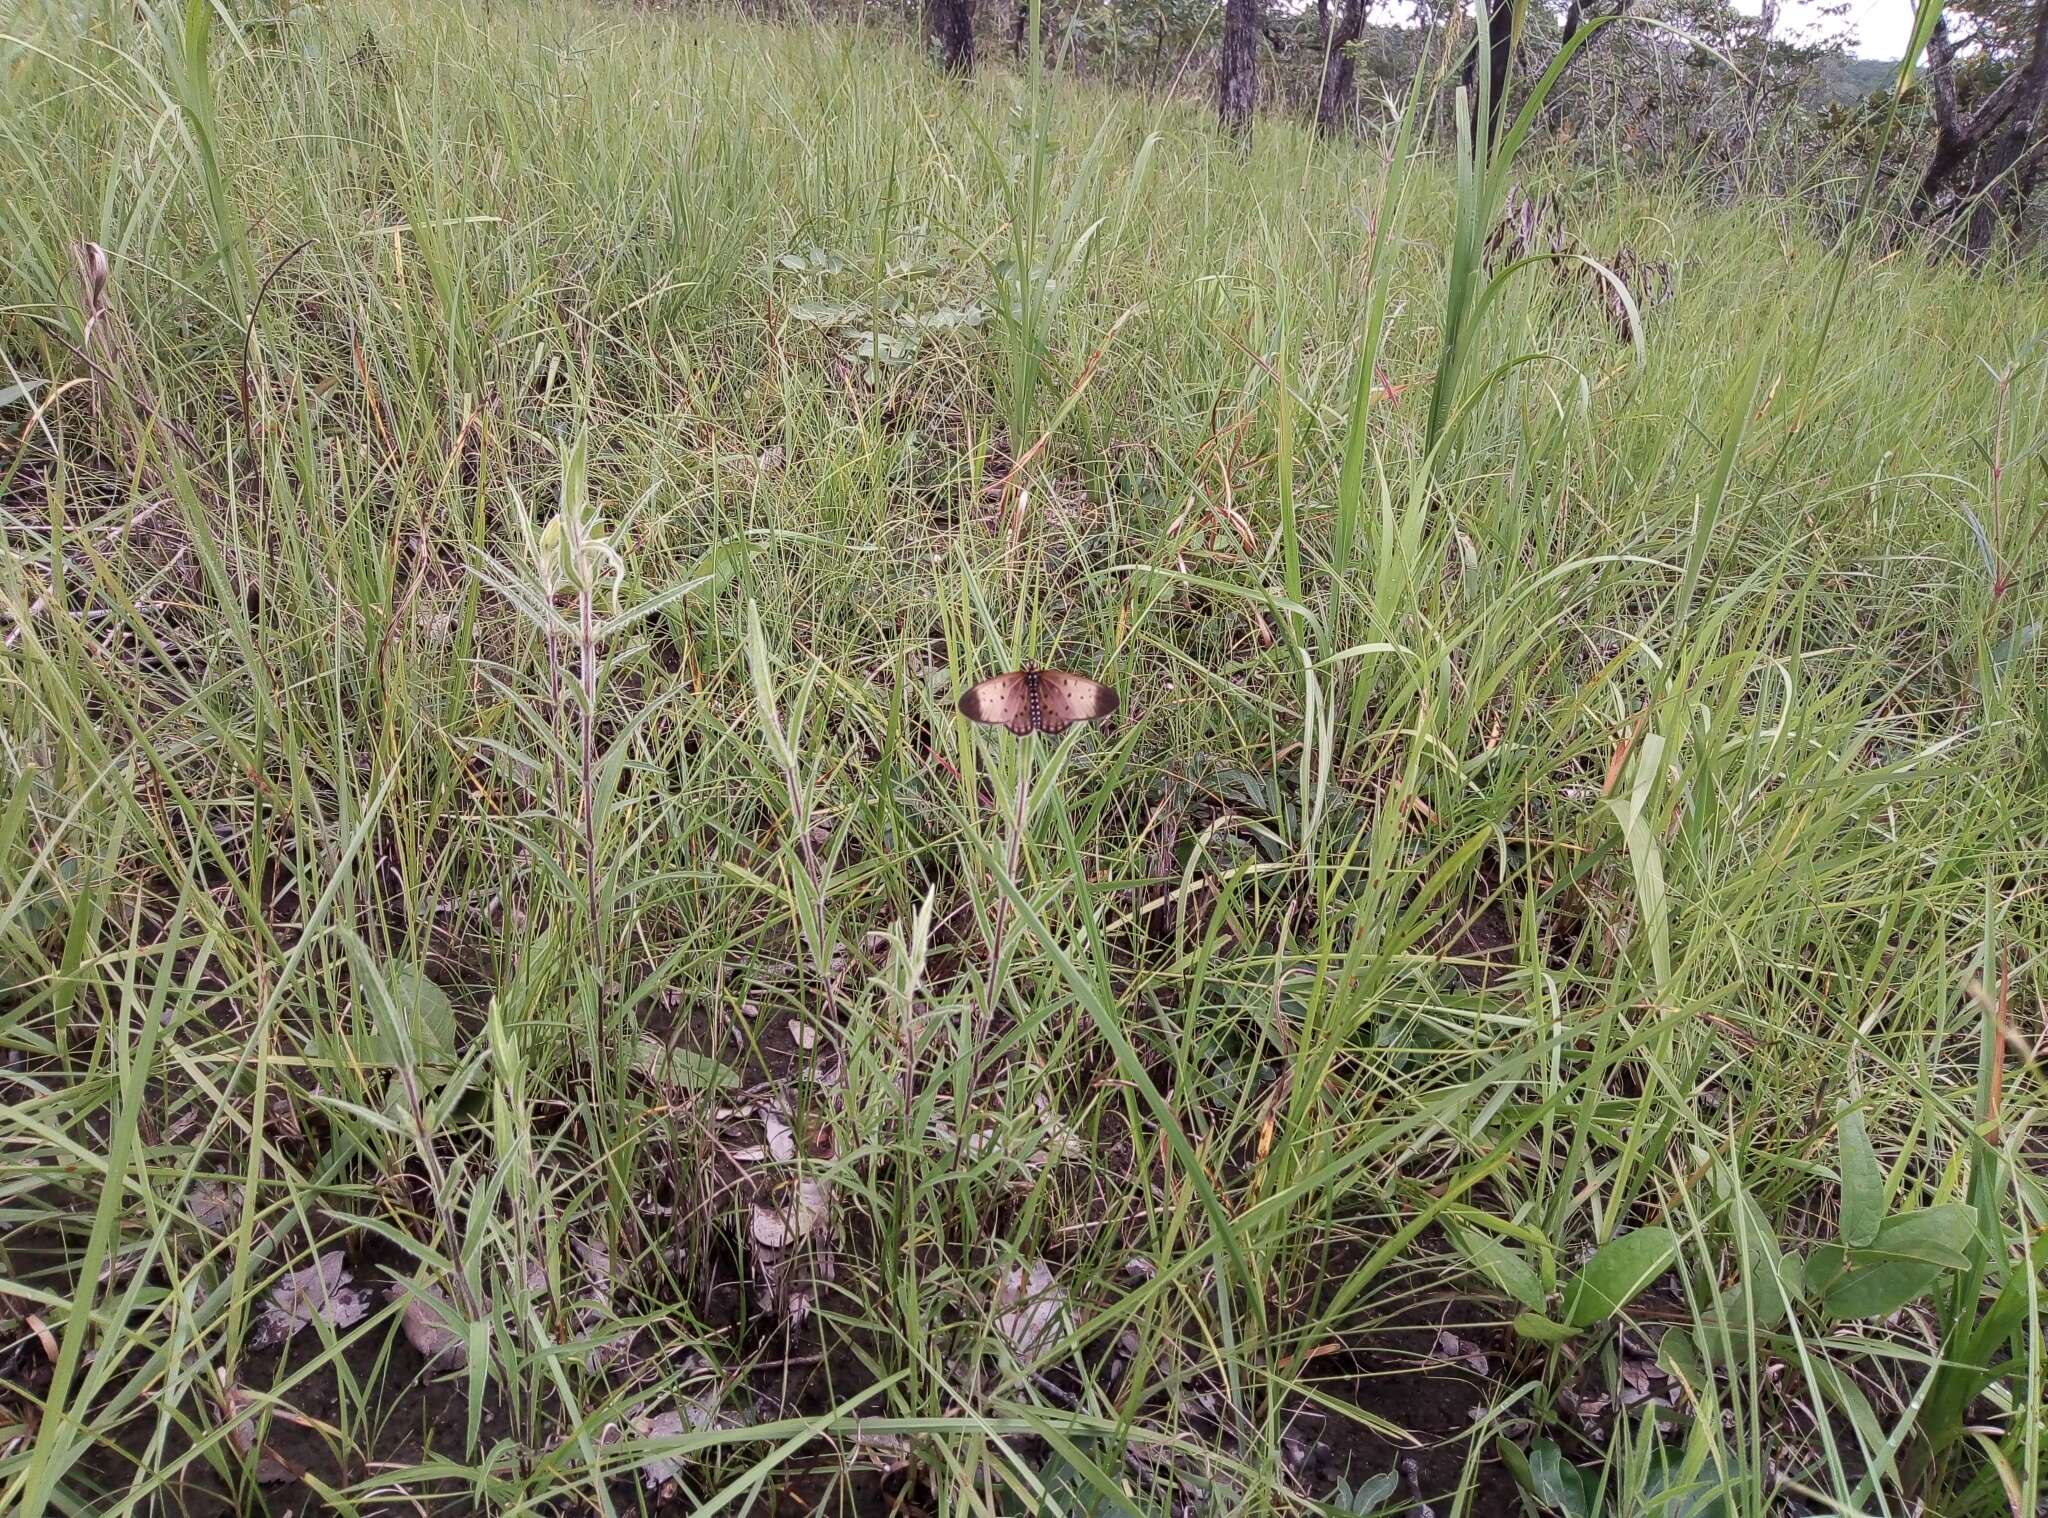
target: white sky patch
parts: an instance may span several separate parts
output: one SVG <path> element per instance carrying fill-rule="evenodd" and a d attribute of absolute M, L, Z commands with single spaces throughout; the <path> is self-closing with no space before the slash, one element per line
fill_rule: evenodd
<path fill-rule="evenodd" d="M 1863 58 L 1896 61 L 1902 56 L 1912 31 L 1916 8 L 1915 0 L 1780 0 L 1778 25 L 1782 36 L 1819 41 L 1839 40 L 1849 54 Z M 1402 0 L 1377 0 L 1368 13 L 1375 23 L 1414 24 L 1414 8 Z M 1297 13 L 1309 8 L 1312 0 L 1268 0 L 1276 7 Z M 1753 16 L 1761 12 L 1760 0 L 1729 0 L 1737 10 Z M 1550 0 L 1553 15 L 1562 15 L 1564 0 Z M 1603 11 L 1609 7 L 1601 2 L 1588 8 Z M 1470 0 L 1464 0 L 1469 14 Z"/>
<path fill-rule="evenodd" d="M 1839 31 L 1849 34 L 1848 50 L 1860 57 L 1891 60 L 1901 58 L 1911 32 L 1915 11 L 1913 0 L 1847 0 L 1846 13 L 1837 18 L 1823 13 L 1831 7 L 1814 0 L 1780 0 L 1780 26 L 1793 34 L 1833 35 Z M 1753 15 L 1760 12 L 1760 0 L 1732 0 L 1738 9 Z"/>

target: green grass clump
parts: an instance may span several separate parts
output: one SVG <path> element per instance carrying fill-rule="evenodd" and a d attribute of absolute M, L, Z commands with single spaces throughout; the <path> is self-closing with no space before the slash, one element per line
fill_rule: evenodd
<path fill-rule="evenodd" d="M 1508 185 L 1427 144 L 1415 105 L 1378 140 L 1333 149 L 1277 121 L 1243 154 L 1194 109 L 992 70 L 959 85 L 877 38 L 600 7 L 339 0 L 254 21 L 195 4 L 31 6 L 0 23 L 0 740 L 0 1512 L 722 1510 L 770 1502 L 978 1513 L 1394 1511 L 1695 1514 L 2032 1512 L 2043 1494 L 2041 1076 L 2048 697 L 2042 666 L 2048 287 L 1821 244 L 1795 206 L 1556 176 L 1526 144 L 1515 174 L 1560 189 L 1577 245 L 1605 269 L 1667 263 L 1673 290 L 1620 342 L 1592 262 L 1492 276 L 1481 250 Z M 1124 693 L 1114 725 L 1032 744 L 967 726 L 951 703 L 967 681 L 1028 659 L 1088 669 Z"/>

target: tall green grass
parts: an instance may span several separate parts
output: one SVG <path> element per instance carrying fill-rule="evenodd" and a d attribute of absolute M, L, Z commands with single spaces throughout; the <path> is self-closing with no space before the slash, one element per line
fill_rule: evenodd
<path fill-rule="evenodd" d="M 1336 149 L 1271 120 L 1245 155 L 1193 108 L 1098 93 L 1042 67 L 951 84 L 884 38 L 605 8 L 337 2 L 313 9 L 35 7 L 0 35 L 0 320 L 6 796 L 0 826 L 0 1511 L 136 1513 L 257 1500 L 267 1445 L 299 1501 L 517 1511 L 746 1508 L 822 1465 L 903 1483 L 950 1511 L 1305 1510 L 1330 1494 L 1304 1443 L 1357 1452 L 1345 1491 L 1483 1514 L 1512 1479 L 1557 1511 L 2005 1514 L 2041 1500 L 2040 1174 L 2043 695 L 2043 289 L 1824 245 L 1792 203 L 1713 208 L 1615 175 L 1567 187 L 1576 235 L 1674 265 L 1633 346 L 1553 280 L 1488 272 L 1483 244 L 1512 180 L 1548 181 L 1540 140 L 1458 158 L 1423 129 L 1424 89 L 1380 136 Z M 1093 670 L 1125 694 L 1114 726 L 1027 746 L 954 715 L 963 683 L 1030 658 Z M 1414 1447 L 1384 1390 L 1445 1322 L 1489 1348 L 1481 1414 Z M 374 1295 L 366 1316 L 254 1348 L 277 1279 L 338 1248 Z M 1647 1341 L 1672 1405 L 1585 1423 L 1564 1393 L 1621 1392 Z M 462 1348 L 426 1362 L 401 1323 L 419 1301 Z"/>

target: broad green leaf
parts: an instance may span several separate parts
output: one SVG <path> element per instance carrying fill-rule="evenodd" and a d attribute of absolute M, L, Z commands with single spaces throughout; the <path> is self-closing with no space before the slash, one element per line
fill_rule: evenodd
<path fill-rule="evenodd" d="M 1953 1204 L 1894 1215 L 1881 1225 L 1870 1248 L 1844 1251 L 1832 1245 L 1815 1249 L 1807 1264 L 1807 1288 L 1818 1297 L 1822 1315 L 1833 1321 L 1881 1318 L 1924 1295 L 1944 1271 L 1965 1268 L 1969 1262 L 1967 1250 L 1975 1229 L 1975 1211 L 1966 1204 Z"/>
<path fill-rule="evenodd" d="M 1743 1260 L 1744 1282 L 1756 1327 L 1768 1331 L 1781 1326 L 1787 1314 L 1786 1292 L 1782 1282 L 1782 1258 L 1774 1232 L 1760 1207 L 1745 1188 L 1737 1187 L 1732 1212 Z M 1731 1320 L 1740 1321 L 1739 1315 L 1731 1312 Z"/>
<path fill-rule="evenodd" d="M 1890 1260 L 1862 1265 L 1852 1259 L 1847 1270 L 1821 1296 L 1819 1306 L 1824 1317 L 1832 1321 L 1858 1320 L 1882 1318 L 1924 1295 L 1946 1268 L 1942 1265 L 1914 1260 Z"/>
<path fill-rule="evenodd" d="M 1678 1238 L 1669 1227 L 1651 1226 L 1620 1235 L 1601 1248 L 1565 1289 L 1562 1315 L 1569 1326 L 1582 1329 L 1616 1314 L 1675 1263 L 1678 1252 Z"/>
<path fill-rule="evenodd" d="M 1555 1441 L 1545 1438 L 1534 1441 L 1526 1454 L 1505 1441 L 1500 1441 L 1499 1451 L 1512 1476 L 1525 1493 L 1544 1508 L 1571 1518 L 1588 1518 L 1595 1488 L 1590 1485 L 1586 1474 L 1565 1460 L 1561 1449 Z"/>
<path fill-rule="evenodd" d="M 901 320 L 905 326 L 928 331 L 941 331 L 982 326 L 991 319 L 992 311 L 978 303 L 962 307 L 937 307 L 928 311 L 907 313 Z"/>
<path fill-rule="evenodd" d="M 1958 1203 L 1897 1214 L 1883 1222 L 1867 1249 L 1851 1251 L 1855 1260 L 1899 1260 L 1934 1264 L 1953 1269 L 1966 1268 L 1970 1262 L 1969 1247 L 1975 1236 L 1976 1212 L 1970 1205 Z"/>
<path fill-rule="evenodd" d="M 916 341 L 881 332 L 862 331 L 847 348 L 847 356 L 867 362 L 898 367 L 908 364 L 919 350 Z"/>
<path fill-rule="evenodd" d="M 410 1071 L 410 1081 L 393 1078 L 385 1090 L 384 1111 L 393 1118 L 402 1117 L 412 1099 L 445 1089 L 458 1066 L 458 1028 L 449 997 L 415 965 L 394 962 L 384 968 L 390 1007 L 379 1008 L 375 1055 L 388 1069 Z"/>
<path fill-rule="evenodd" d="M 1825 1244 L 1814 1248 L 1805 1259 L 1800 1270 L 1805 1296 L 1814 1298 L 1823 1297 L 1848 1269 L 1848 1253 L 1841 1245 Z"/>
<path fill-rule="evenodd" d="M 1885 1178 L 1867 1134 L 1863 1112 L 1853 1109 L 1842 1114 L 1838 1124 L 1841 1179 L 1840 1236 L 1843 1243 L 1854 1246 L 1867 1245 L 1873 1240 L 1882 1221 L 1886 1205 Z"/>
<path fill-rule="evenodd" d="M 1504 1437 L 1496 1441 L 1497 1454 L 1520 1490 L 1533 1494 L 1534 1479 L 1528 1458 L 1522 1450 Z"/>
<path fill-rule="evenodd" d="M 1642 1487 L 1640 1512 L 1644 1518 L 1732 1518 L 1733 1510 L 1729 1498 L 1731 1477 L 1701 1468 L 1689 1469 L 1666 1449 L 1653 1456 Z"/>
<path fill-rule="evenodd" d="M 1663 848 L 1649 810 L 1661 769 L 1664 738 L 1659 733 L 1644 736 L 1636 758 L 1632 785 L 1628 796 L 1612 798 L 1604 803 L 1622 834 L 1631 863 L 1643 933 L 1649 941 L 1656 984 L 1661 987 L 1670 977 L 1670 942 L 1668 904 L 1663 869 Z"/>
<path fill-rule="evenodd" d="M 1689 1333 L 1676 1331 L 1664 1333 L 1658 1344 L 1658 1362 L 1668 1376 L 1685 1388 L 1695 1391 L 1705 1385 L 1708 1371 L 1697 1344 Z"/>
<path fill-rule="evenodd" d="M 651 1034 L 642 1036 L 636 1049 L 633 1064 L 638 1072 L 662 1085 L 687 1090 L 728 1089 L 740 1085 L 740 1074 L 714 1058 L 683 1048 L 671 1046 Z"/>
<path fill-rule="evenodd" d="M 1354 1489 L 1347 1492 L 1340 1486 L 1337 1505 L 1361 1518 L 1376 1513 L 1392 1499 L 1402 1483 L 1399 1470 L 1389 1470 L 1367 1480 Z"/>
<path fill-rule="evenodd" d="M 1506 1294 L 1525 1307 L 1538 1312 L 1544 1307 L 1545 1295 L 1539 1276 L 1519 1252 L 1482 1230 L 1454 1227 L 1450 1231 L 1454 1243 L 1467 1260 Z"/>
<path fill-rule="evenodd" d="M 15 383 L 0 387 L 0 409 L 4 409 L 26 401 L 40 389 L 46 386 L 48 382 L 42 378 L 30 377 Z"/>
<path fill-rule="evenodd" d="M 1780 1278 L 1788 1297 L 1793 1301 L 1803 1301 L 1807 1294 L 1806 1278 L 1807 1263 L 1803 1257 L 1792 1253 L 1786 1253 L 1780 1257 Z"/>
<path fill-rule="evenodd" d="M 1512 1327 L 1521 1336 L 1538 1342 L 1557 1343 L 1573 1337 L 1575 1328 L 1554 1321 L 1537 1312 L 1523 1312 L 1513 1320 Z"/>
<path fill-rule="evenodd" d="M 416 966 L 399 962 L 388 969 L 387 980 L 394 1010 L 402 1022 L 414 1061 L 423 1066 L 451 1066 L 457 1061 L 458 1033 L 454 1010 L 448 996 Z M 402 1057 L 401 1047 L 393 1037 L 389 1051 L 394 1064 Z"/>
<path fill-rule="evenodd" d="M 789 310 L 790 317 L 799 322 L 815 325 L 836 325 L 857 323 L 864 319 L 867 313 L 861 306 L 847 302 L 827 300 L 807 300 L 794 303 Z"/>

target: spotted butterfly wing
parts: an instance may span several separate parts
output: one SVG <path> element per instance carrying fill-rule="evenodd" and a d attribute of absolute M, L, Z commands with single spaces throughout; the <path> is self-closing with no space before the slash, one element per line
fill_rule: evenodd
<path fill-rule="evenodd" d="M 958 703 L 959 710 L 971 720 L 991 725 L 1008 727 L 1020 737 L 1032 732 L 1026 673 L 1014 672 L 982 680 L 963 694 Z"/>
<path fill-rule="evenodd" d="M 1054 735 L 1076 722 L 1092 722 L 1115 714 L 1120 703 L 1117 691 L 1089 677 L 1068 671 L 1050 670 L 1039 675 L 1039 731 Z"/>
<path fill-rule="evenodd" d="M 1056 735 L 1075 723 L 1094 721 L 1116 712 L 1120 699 L 1113 689 L 1084 675 L 1062 670 L 1042 670 L 1029 665 L 1023 670 L 992 677 L 968 689 L 959 700 L 959 710 L 972 721 L 1005 727 L 1020 737 L 1035 732 Z"/>

